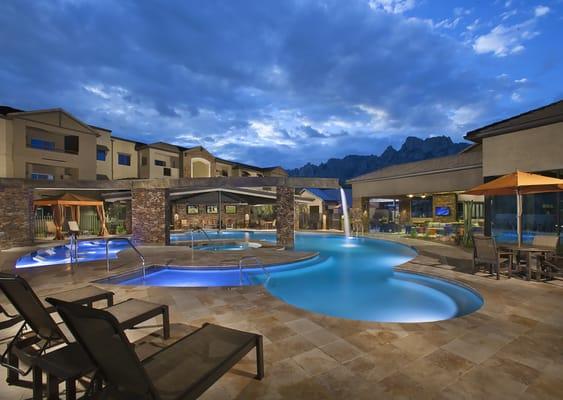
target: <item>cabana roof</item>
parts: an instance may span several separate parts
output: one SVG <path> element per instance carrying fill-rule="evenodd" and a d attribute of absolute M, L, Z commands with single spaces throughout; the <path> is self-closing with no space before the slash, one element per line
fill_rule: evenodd
<path fill-rule="evenodd" d="M 66 193 L 60 196 L 49 198 L 38 199 L 33 202 L 34 206 L 51 206 L 55 205 L 70 206 L 99 206 L 103 205 L 103 201 L 95 199 L 85 196 L 77 194 L 70 193 Z"/>

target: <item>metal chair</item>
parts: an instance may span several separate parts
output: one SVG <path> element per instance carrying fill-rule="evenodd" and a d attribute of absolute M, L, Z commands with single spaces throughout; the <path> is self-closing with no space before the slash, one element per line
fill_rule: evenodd
<path fill-rule="evenodd" d="M 509 276 L 511 276 L 513 263 L 513 252 L 499 251 L 496 245 L 496 243 L 493 237 L 488 237 L 481 235 L 473 235 L 472 237 L 474 246 L 473 261 L 473 274 L 479 270 L 478 266 L 481 265 L 488 266 L 489 272 L 491 275 L 496 273 L 496 280 L 500 279 L 500 267 L 506 264 L 508 269 Z"/>
<path fill-rule="evenodd" d="M 262 379 L 264 375 L 262 336 L 215 325 L 208 324 L 144 360 L 139 359 L 116 319 L 107 312 L 49 298 L 49 302 L 54 305 L 74 336 L 84 349 L 96 366 L 105 384 L 101 391 L 95 395 L 95 399 L 149 399 L 153 400 L 196 399 L 255 347 L 257 352 L 257 379 Z"/>

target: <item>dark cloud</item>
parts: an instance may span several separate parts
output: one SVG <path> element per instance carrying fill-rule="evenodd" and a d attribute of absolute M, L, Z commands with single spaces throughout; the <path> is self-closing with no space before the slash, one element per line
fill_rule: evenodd
<path fill-rule="evenodd" d="M 498 96 L 506 97 L 521 87 L 482 68 L 469 47 L 436 31 L 424 20 L 372 10 L 364 0 L 277 1 L 171 1 L 156 3 L 147 1 L 71 0 L 48 1 L 8 0 L 3 2 L 0 24 L 3 45 L 0 69 L 0 102 L 24 108 L 62 107 L 90 123 L 108 127 L 120 136 L 204 145 L 222 156 L 262 164 L 278 163 L 289 167 L 349 153 L 375 153 L 411 134 L 423 136 L 439 133 L 461 137 L 465 129 L 496 116 Z"/>

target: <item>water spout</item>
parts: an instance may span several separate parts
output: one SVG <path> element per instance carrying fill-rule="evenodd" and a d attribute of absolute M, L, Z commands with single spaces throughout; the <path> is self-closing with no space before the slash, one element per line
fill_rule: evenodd
<path fill-rule="evenodd" d="M 349 218 L 347 201 L 344 189 L 340 187 L 341 203 L 344 219 L 344 232 L 346 237 L 351 237 L 350 228 L 350 223 Z"/>

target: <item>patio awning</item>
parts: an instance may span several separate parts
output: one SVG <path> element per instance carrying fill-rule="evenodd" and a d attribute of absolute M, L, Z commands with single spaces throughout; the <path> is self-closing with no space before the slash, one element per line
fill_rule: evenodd
<path fill-rule="evenodd" d="M 64 195 L 50 198 L 46 198 L 34 200 L 33 203 L 34 206 L 52 206 L 56 205 L 69 206 L 94 206 L 103 205 L 103 201 L 76 194 L 70 193 L 65 193 Z"/>
<path fill-rule="evenodd" d="M 275 191 L 258 190 L 243 188 L 228 188 L 206 187 L 189 188 L 175 189 L 170 191 L 170 196 L 171 200 L 176 200 L 184 198 L 189 199 L 191 204 L 217 204 L 217 199 L 218 191 L 222 193 L 223 203 L 233 203 L 254 205 L 271 204 L 276 203 L 276 195 Z M 131 199 L 131 195 L 130 191 L 121 191 L 123 192 L 104 193 L 102 196 L 106 202 L 122 201 Z M 294 200 L 299 203 L 311 203 L 314 199 L 302 196 L 295 195 Z"/>
<path fill-rule="evenodd" d="M 532 194 L 563 191 L 563 179 L 558 179 L 530 173 L 516 171 L 516 172 L 503 176 L 492 181 L 473 188 L 465 192 L 465 194 L 476 195 L 516 195 L 516 205 L 517 231 L 518 245 L 520 246 L 522 242 L 522 196 L 526 194 Z"/>
<path fill-rule="evenodd" d="M 464 194 L 479 195 L 512 195 L 518 192 L 521 194 L 530 194 L 563 191 L 563 179 L 558 179 L 520 171 L 506 175 L 468 190 Z"/>

